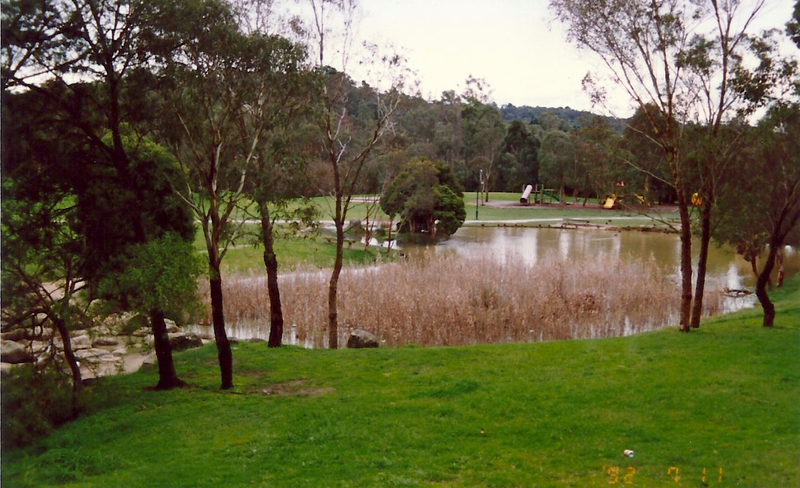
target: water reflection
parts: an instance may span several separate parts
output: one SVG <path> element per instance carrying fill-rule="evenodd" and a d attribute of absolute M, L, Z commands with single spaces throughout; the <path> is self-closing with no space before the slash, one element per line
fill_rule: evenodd
<path fill-rule="evenodd" d="M 619 232 L 579 229 L 573 230 L 542 228 L 506 227 L 463 227 L 449 239 L 434 246 L 426 246 L 407 244 L 402 246 L 405 253 L 433 252 L 440 253 L 454 253 L 463 257 L 492 255 L 502 264 L 511 259 L 520 260 L 520 264 L 533 265 L 550 254 L 555 253 L 567 260 L 591 258 L 601 254 L 617 259 L 652 260 L 664 269 L 677 276 L 680 264 L 680 241 L 678 235 L 649 232 Z M 708 268 L 708 279 L 721 281 L 726 288 L 738 290 L 755 287 L 755 280 L 749 263 L 727 246 L 720 247 L 712 244 L 709 250 Z M 800 271 L 800 251 L 787 246 L 785 250 L 785 268 L 788 276 Z M 693 246 L 693 261 L 696 265 L 700 244 L 696 241 Z"/>

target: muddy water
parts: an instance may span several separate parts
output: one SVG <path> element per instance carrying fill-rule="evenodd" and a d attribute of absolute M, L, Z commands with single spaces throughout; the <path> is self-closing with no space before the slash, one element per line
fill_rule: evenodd
<path fill-rule="evenodd" d="M 400 244 L 401 251 L 410 255 L 421 253 L 450 254 L 466 257 L 491 256 L 503 263 L 519 263 L 521 267 L 535 264 L 554 254 L 569 261 L 579 262 L 587 258 L 637 260 L 652 260 L 672 276 L 677 288 L 679 281 L 680 244 L 678 235 L 648 232 L 618 232 L 586 229 L 568 230 L 545 228 L 499 227 L 464 227 L 448 240 L 432 245 Z M 729 248 L 711 245 L 708 265 L 709 289 L 715 281 L 719 287 L 734 290 L 753 289 L 756 282 L 749 264 Z M 228 335 L 241 339 L 255 338 L 268 339 L 268 324 L 243 321 L 229 321 L 228 326 Z M 800 251 L 787 247 L 785 251 L 785 264 L 787 275 L 800 273 Z M 732 311 L 753 305 L 756 299 L 752 294 L 743 298 L 728 298 L 723 306 L 726 311 Z M 313 340 L 297 341 L 298 334 L 288 323 L 283 342 L 312 348 Z M 195 331 L 211 334 L 211 327 L 197 326 Z M 365 268 L 359 271 L 380 272 L 381 266 Z M 329 270 L 318 271 L 325 280 L 329 275 Z M 694 263 L 697 259 L 698 246 L 694 246 Z M 281 280 L 294 279 L 293 275 L 286 275 Z M 258 281 L 264 277 L 253 277 Z"/>
<path fill-rule="evenodd" d="M 533 265 L 548 256 L 554 254 L 568 260 L 578 260 L 604 255 L 616 259 L 653 260 L 661 267 L 677 277 L 680 263 L 680 243 L 678 235 L 650 232 L 619 232 L 583 229 L 571 230 L 544 228 L 482 227 L 463 227 L 448 240 L 433 246 L 405 245 L 402 250 L 408 254 L 421 252 L 452 253 L 462 256 L 493 256 L 500 262 L 518 262 L 522 265 Z M 728 247 L 718 247 L 712 244 L 708 261 L 708 275 L 710 279 L 719 280 L 725 288 L 734 289 L 754 288 L 755 278 L 751 270 L 750 264 Z M 785 251 L 785 264 L 787 276 L 800 272 L 800 251 L 787 247 Z M 695 266 L 700 243 L 695 242 L 693 248 Z"/>

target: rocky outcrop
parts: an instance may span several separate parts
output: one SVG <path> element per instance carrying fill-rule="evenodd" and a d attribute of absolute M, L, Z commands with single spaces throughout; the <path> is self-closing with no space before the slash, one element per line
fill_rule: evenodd
<path fill-rule="evenodd" d="M 169 342 L 174 352 L 181 351 L 192 348 L 200 347 L 204 344 L 197 334 L 180 332 L 180 333 L 169 334 Z"/>
<path fill-rule="evenodd" d="M 3 363 L 16 364 L 34 362 L 36 360 L 32 353 L 26 347 L 19 343 L 9 340 L 3 340 L 2 345 L 1 358 Z"/>
<path fill-rule="evenodd" d="M 350 333 L 347 343 L 347 348 L 378 348 L 380 343 L 378 337 L 368 331 L 361 329 L 353 329 Z"/>

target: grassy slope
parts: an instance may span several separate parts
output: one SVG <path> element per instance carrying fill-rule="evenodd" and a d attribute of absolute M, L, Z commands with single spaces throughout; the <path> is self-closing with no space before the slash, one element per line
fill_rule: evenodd
<path fill-rule="evenodd" d="M 155 370 L 105 380 L 94 396 L 94 413 L 64 427 L 31 449 L 3 454 L 2 486 L 267 486 L 271 487 L 462 486 L 609 486 L 615 466 L 621 471 L 617 483 L 624 484 L 623 475 L 633 473 L 632 486 L 707 486 L 780 487 L 799 486 L 800 422 L 800 278 L 774 294 L 779 306 L 778 325 L 770 331 L 760 327 L 760 309 L 712 320 L 688 335 L 669 330 L 618 339 L 450 348 L 314 351 L 291 348 L 268 350 L 265 344 L 238 344 L 234 350 L 236 390 L 228 394 L 219 391 L 214 346 L 178 354 L 178 371 L 193 387 L 173 392 L 144 391 L 157 380 Z M 635 458 L 623 458 L 623 449 L 634 449 Z"/>

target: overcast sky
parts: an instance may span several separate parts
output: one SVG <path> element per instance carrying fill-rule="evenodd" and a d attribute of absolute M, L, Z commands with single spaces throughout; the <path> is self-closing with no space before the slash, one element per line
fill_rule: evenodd
<path fill-rule="evenodd" d="M 505 104 L 560 107 L 565 106 L 583 110 L 591 109 L 589 98 L 581 89 L 581 81 L 587 71 L 603 69 L 592 55 L 567 43 L 564 27 L 553 20 L 547 6 L 547 0 L 362 0 L 359 32 L 362 37 L 381 44 L 392 44 L 408 57 L 410 67 L 418 73 L 423 95 L 430 99 L 438 99 L 442 91 L 452 89 L 460 92 L 468 75 L 485 79 L 493 89 L 493 100 L 499 105 Z M 768 0 L 759 26 L 782 28 L 791 16 L 794 0 Z M 630 114 L 627 101 L 620 97 L 615 105 L 615 112 L 622 117 Z"/>

